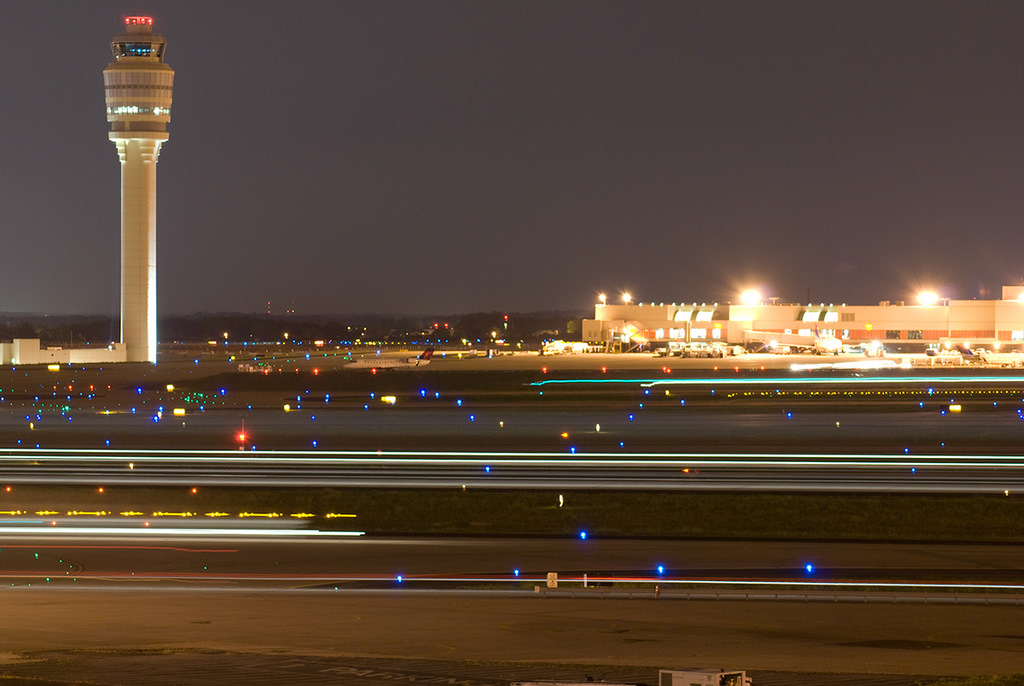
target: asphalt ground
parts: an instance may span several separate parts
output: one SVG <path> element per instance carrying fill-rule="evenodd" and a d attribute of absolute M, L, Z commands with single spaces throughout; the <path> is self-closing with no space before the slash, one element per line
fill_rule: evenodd
<path fill-rule="evenodd" d="M 372 657 L 380 668 L 400 673 L 422 672 L 473 684 L 502 684 L 539 675 L 536 667 L 552 678 L 578 677 L 605 669 L 650 684 L 657 668 L 713 667 L 751 670 L 758 685 L 823 683 L 898 684 L 920 675 L 1011 673 L 1020 670 L 1020 607 L 953 607 L 766 602 L 559 599 L 542 597 L 510 598 L 436 594 L 289 595 L 274 593 L 93 592 L 20 590 L 4 592 L 5 675 L 105 684 L 232 683 L 343 683 L 417 682 L 413 677 L 357 675 L 350 671 Z M 222 662 L 216 671 L 196 679 L 214 655 Z M 418 669 L 400 668 L 418 660 Z"/>
<path fill-rule="evenodd" d="M 201 580 L 187 591 L 13 589 L 4 590 L 4 674 L 69 683 L 366 683 L 430 681 L 421 678 L 503 684 L 521 677 L 506 670 L 509 663 L 537 663 L 562 678 L 582 671 L 550 665 L 579 665 L 639 671 L 648 684 L 658 667 L 713 666 L 750 669 L 759 683 L 905 683 L 914 675 L 1009 673 L 1021 670 L 1020 608 L 1009 606 L 936 606 L 782 602 L 676 601 L 468 596 L 438 593 L 350 594 L 230 593 L 204 592 Z M 215 438 L 232 446 L 236 424 L 254 404 L 282 421 L 282 436 L 297 434 L 308 441 L 309 410 L 290 414 L 305 421 L 292 427 L 282 408 L 288 397 L 278 390 L 217 393 L 205 380 L 223 374 L 236 374 L 241 357 L 231 360 L 220 351 L 158 364 L 58 370 L 23 368 L 0 370 L 0 447 L 46 439 L 108 441 L 88 428 L 103 408 L 123 413 L 103 416 L 127 419 L 108 440 L 137 440 L 157 448 L 168 440 L 129 418 L 150 421 L 168 392 L 166 385 L 202 388 L 213 428 L 188 435 L 185 445 L 206 444 L 220 430 L 231 435 Z M 600 371 L 597 366 L 613 365 L 619 373 L 667 374 L 662 368 L 725 372 L 724 363 L 757 372 L 790 365 L 794 358 L 753 356 L 722 361 L 667 360 L 640 356 L 499 357 L 492 360 L 436 360 L 430 371 L 490 369 L 536 373 Z M 339 368 L 344 358 L 297 355 L 255 359 L 273 365 L 272 374 L 306 380 Z M 818 409 L 806 421 L 821 420 L 821 426 L 801 425 L 804 445 L 821 446 L 829 429 L 844 430 Z M 920 415 L 944 431 L 971 412 L 951 419 L 934 407 Z M 549 413 L 543 407 L 531 432 L 547 444 L 552 425 L 539 420 Z M 955 436 L 987 436 L 994 431 L 966 423 Z M 363 441 L 384 440 L 388 422 L 368 428 Z M 378 381 L 368 375 L 346 397 L 353 401 Z M 924 431 L 923 444 L 942 443 L 942 432 Z M 422 426 L 394 430 L 422 441 Z M 47 433 L 59 418 L 75 428 Z M 993 435 L 1006 436 L 1013 421 L 997 426 Z M 450 441 L 451 432 L 442 431 L 430 442 Z M 212 667 L 214 656 L 226 663 L 221 673 Z M 488 675 L 497 666 L 505 670 L 499 680 Z M 903 401 L 889 398 L 884 413 Z M 608 411 L 626 415 L 625 406 Z"/>

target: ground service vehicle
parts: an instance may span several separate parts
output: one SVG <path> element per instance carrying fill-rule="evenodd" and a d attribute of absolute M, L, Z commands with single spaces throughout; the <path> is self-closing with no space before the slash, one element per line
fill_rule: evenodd
<path fill-rule="evenodd" d="M 685 671 L 667 670 L 659 670 L 659 686 L 751 686 L 751 681 L 746 676 L 745 671 L 725 671 L 710 669 L 698 669 Z"/>

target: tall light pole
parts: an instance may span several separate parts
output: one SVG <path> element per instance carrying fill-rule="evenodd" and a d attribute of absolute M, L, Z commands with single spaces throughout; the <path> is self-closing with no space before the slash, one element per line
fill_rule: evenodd
<path fill-rule="evenodd" d="M 166 126 L 170 119 L 174 71 L 163 61 L 165 42 L 163 36 L 152 33 L 152 17 L 131 16 L 125 18 L 125 32 L 114 37 L 111 44 L 114 60 L 103 71 L 107 119 L 111 127 L 108 137 L 116 146 L 121 168 L 121 341 L 125 344 L 127 360 L 156 362 L 157 321 L 156 262 L 156 166 L 161 145 L 168 137 Z"/>

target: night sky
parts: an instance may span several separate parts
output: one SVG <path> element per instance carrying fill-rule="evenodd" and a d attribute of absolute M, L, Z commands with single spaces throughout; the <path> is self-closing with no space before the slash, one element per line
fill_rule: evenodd
<path fill-rule="evenodd" d="M 602 290 L 613 299 L 625 289 L 641 302 L 728 301 L 750 284 L 783 300 L 866 304 L 907 298 L 926 285 L 954 298 L 998 297 L 998 287 L 1024 279 L 1024 3 L 977 1 L 532 1 L 174 2 L 26 1 L 4 3 L 0 20 L 0 312 L 117 313 L 119 293 L 119 168 L 104 113 L 102 74 L 124 15 L 152 15 L 176 74 L 171 124 L 158 167 L 158 277 L 160 313 L 248 312 L 345 313 L 419 314 L 590 308 Z"/>

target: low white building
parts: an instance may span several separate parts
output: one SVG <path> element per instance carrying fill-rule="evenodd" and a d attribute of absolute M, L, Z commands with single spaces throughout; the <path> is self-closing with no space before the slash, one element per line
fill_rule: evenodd
<path fill-rule="evenodd" d="M 876 305 L 765 303 L 746 305 L 726 303 L 676 304 L 654 303 L 596 304 L 594 319 L 583 319 L 583 341 L 618 349 L 643 344 L 659 345 L 672 341 L 694 342 L 707 341 L 741 345 L 764 339 L 764 334 L 791 334 L 832 336 L 850 344 L 878 342 L 890 347 L 909 351 L 948 342 L 1007 349 L 1024 348 L 1024 286 L 1004 286 L 1000 300 L 960 300 L 940 299 L 934 304 L 906 304 L 902 302 L 883 302 Z"/>
<path fill-rule="evenodd" d="M 0 342 L 0 364 L 9 365 L 62 364 L 79 364 L 125 362 L 127 358 L 125 344 L 121 343 L 113 343 L 106 347 L 70 348 L 54 347 L 42 348 L 39 339 L 15 339 L 9 343 Z"/>

